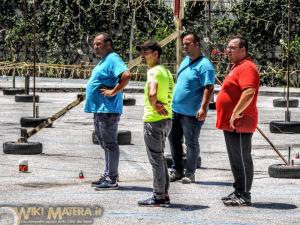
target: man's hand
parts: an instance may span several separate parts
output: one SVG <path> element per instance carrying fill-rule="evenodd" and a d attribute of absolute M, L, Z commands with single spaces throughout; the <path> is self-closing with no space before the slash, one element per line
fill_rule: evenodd
<path fill-rule="evenodd" d="M 166 116 L 168 115 L 168 112 L 165 107 L 163 103 L 158 101 L 157 101 L 154 106 L 156 111 L 161 115 Z"/>
<path fill-rule="evenodd" d="M 206 110 L 204 110 L 201 108 L 197 113 L 196 118 L 200 121 L 204 121 L 206 118 L 207 114 Z"/>
<path fill-rule="evenodd" d="M 117 83 L 115 87 L 111 88 L 110 87 L 102 86 L 99 89 L 99 91 L 102 95 L 107 96 L 109 97 L 114 96 L 119 92 L 123 90 L 129 82 L 130 78 L 131 80 L 131 75 L 129 71 L 124 71 L 123 73 L 118 76 L 120 76 L 120 80 L 119 83 Z"/>
<path fill-rule="evenodd" d="M 235 120 L 243 117 L 243 114 L 232 113 L 230 120 L 229 124 L 230 122 L 230 127 L 234 129 L 235 129 L 235 128 L 234 124 Z"/>
<path fill-rule="evenodd" d="M 115 95 L 116 94 L 114 90 L 115 89 L 110 89 L 103 87 L 101 88 L 100 89 L 100 93 L 105 96 L 110 96 L 110 97 Z"/>

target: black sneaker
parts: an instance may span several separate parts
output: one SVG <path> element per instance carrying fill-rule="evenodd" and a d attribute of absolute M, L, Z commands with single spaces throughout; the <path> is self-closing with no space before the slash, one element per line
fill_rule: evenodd
<path fill-rule="evenodd" d="M 93 187 L 100 185 L 106 178 L 105 176 L 101 176 L 99 180 L 95 181 L 92 182 L 91 185 Z"/>
<path fill-rule="evenodd" d="M 108 178 L 104 180 L 101 184 L 97 185 L 94 186 L 94 189 L 98 191 L 103 190 L 114 190 L 119 189 L 118 183 L 116 181 L 112 181 Z"/>
<path fill-rule="evenodd" d="M 249 197 L 243 196 L 245 195 L 237 194 L 239 195 L 235 195 L 235 196 L 228 200 L 223 201 L 224 205 L 227 206 L 250 206 L 251 204 L 251 199 L 250 195 Z"/>
<path fill-rule="evenodd" d="M 237 191 L 235 191 L 231 193 L 227 196 L 221 198 L 222 201 L 227 201 L 233 198 L 237 195 Z"/>
<path fill-rule="evenodd" d="M 168 193 L 166 193 L 165 196 L 165 202 L 166 204 L 170 204 L 170 198 Z"/>
<path fill-rule="evenodd" d="M 181 180 L 184 176 L 183 172 L 180 172 L 182 173 L 175 171 L 177 170 L 170 170 L 170 172 L 169 176 L 170 182 L 174 182 L 178 180 Z"/>
<path fill-rule="evenodd" d="M 165 207 L 169 206 L 170 202 L 168 203 L 166 200 L 166 198 L 160 199 L 159 199 L 154 196 L 151 197 L 145 200 L 142 200 L 138 201 L 138 206 L 153 207 Z"/>

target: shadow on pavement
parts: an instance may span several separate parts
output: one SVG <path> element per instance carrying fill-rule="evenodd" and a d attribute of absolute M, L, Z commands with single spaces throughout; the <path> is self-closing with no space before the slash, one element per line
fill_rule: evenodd
<path fill-rule="evenodd" d="M 275 203 L 269 202 L 271 203 L 265 202 L 255 202 L 257 203 L 252 203 L 251 207 L 266 209 L 270 209 L 285 210 L 295 209 L 298 208 L 296 205 L 283 203 Z"/>
<path fill-rule="evenodd" d="M 194 205 L 178 204 L 170 204 L 170 206 L 166 208 L 179 209 L 182 211 L 190 211 L 201 210 L 209 208 L 208 206 L 200 205 Z"/>
<path fill-rule="evenodd" d="M 147 192 L 151 192 L 154 190 L 151 188 L 146 187 L 132 186 L 120 186 L 118 190 L 122 190 L 123 192 L 123 190 L 130 191 L 140 191 Z"/>
<path fill-rule="evenodd" d="M 195 184 L 205 185 L 214 186 L 231 186 L 234 185 L 230 182 L 225 182 L 209 181 L 199 181 L 197 182 L 196 180 Z"/>

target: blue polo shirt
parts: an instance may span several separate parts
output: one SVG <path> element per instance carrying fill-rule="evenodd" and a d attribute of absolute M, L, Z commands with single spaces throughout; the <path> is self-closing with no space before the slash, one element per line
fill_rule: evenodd
<path fill-rule="evenodd" d="M 116 95 L 111 97 L 102 95 L 99 91 L 99 87 L 104 87 L 112 88 L 116 86 L 120 80 L 120 76 L 123 72 L 128 70 L 128 68 L 124 62 L 118 54 L 114 52 L 112 52 L 102 58 L 100 62 L 96 65 L 92 71 L 92 74 L 87 83 L 86 90 L 86 99 L 84 108 L 84 112 L 91 113 L 122 113 L 123 105 L 123 96 L 122 92 L 118 92 Z"/>
<path fill-rule="evenodd" d="M 199 61 L 196 62 L 184 69 L 180 72 L 182 68 L 186 67 L 191 61 L 190 57 L 186 56 L 180 65 L 179 71 L 180 73 L 177 77 L 177 81 L 175 86 L 174 91 L 172 106 L 172 110 L 177 113 L 183 114 L 189 116 L 196 116 L 200 108 L 202 101 L 204 90 L 206 85 L 214 85 L 215 79 L 214 67 L 210 61 L 206 57 L 202 57 Z"/>

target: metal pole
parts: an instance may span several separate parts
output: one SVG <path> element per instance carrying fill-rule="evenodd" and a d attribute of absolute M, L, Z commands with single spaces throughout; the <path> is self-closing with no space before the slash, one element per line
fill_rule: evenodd
<path fill-rule="evenodd" d="M 35 134 L 42 129 L 49 126 L 51 124 L 56 120 L 64 115 L 73 108 L 80 104 L 85 99 L 85 95 L 84 94 L 80 94 L 76 97 L 78 98 L 72 102 L 55 114 L 48 118 L 48 120 L 40 123 L 39 125 L 32 129 L 28 131 L 26 130 L 28 129 L 21 129 L 21 138 L 20 138 L 16 141 L 19 143 L 24 143 L 28 141 L 26 140 Z"/>
<path fill-rule="evenodd" d="M 35 93 L 35 85 L 36 67 L 36 11 L 35 0 L 33 0 L 33 118 L 36 118 L 36 114 L 35 99 L 36 94 Z"/>
<path fill-rule="evenodd" d="M 177 34 L 176 51 L 176 67 L 177 71 L 181 62 L 182 49 L 181 38 L 182 22 L 182 19 L 184 14 L 183 10 L 184 8 L 183 4 L 184 2 L 183 0 L 179 0 L 179 10 L 176 29 L 177 29 Z"/>
<path fill-rule="evenodd" d="M 257 125 L 257 128 L 256 128 L 259 132 L 271 146 L 280 158 L 284 161 L 285 165 L 289 165 L 288 161 L 284 158 L 284 157 L 274 145 L 270 140 Z"/>
<path fill-rule="evenodd" d="M 25 94 L 28 95 L 29 95 L 29 91 L 30 81 L 30 74 L 26 74 L 25 77 Z"/>
<path fill-rule="evenodd" d="M 290 71 L 290 48 L 291 30 L 291 4 L 290 0 L 288 0 L 288 41 L 287 46 L 288 50 L 287 55 L 287 91 L 286 95 L 288 96 L 286 97 L 287 103 L 287 109 L 285 113 L 285 120 L 286 122 L 290 122 L 291 116 L 290 117 L 289 104 L 289 89 Z"/>
<path fill-rule="evenodd" d="M 112 36 L 112 0 L 110 0 L 109 3 L 109 35 Z"/>
<path fill-rule="evenodd" d="M 208 5 L 208 36 L 209 40 L 208 44 L 209 52 L 209 58 L 211 58 L 211 49 L 212 51 L 211 46 L 211 0 L 209 0 Z"/>
<path fill-rule="evenodd" d="M 291 151 L 291 147 L 289 145 L 288 150 L 288 165 L 290 165 L 290 161 Z"/>

